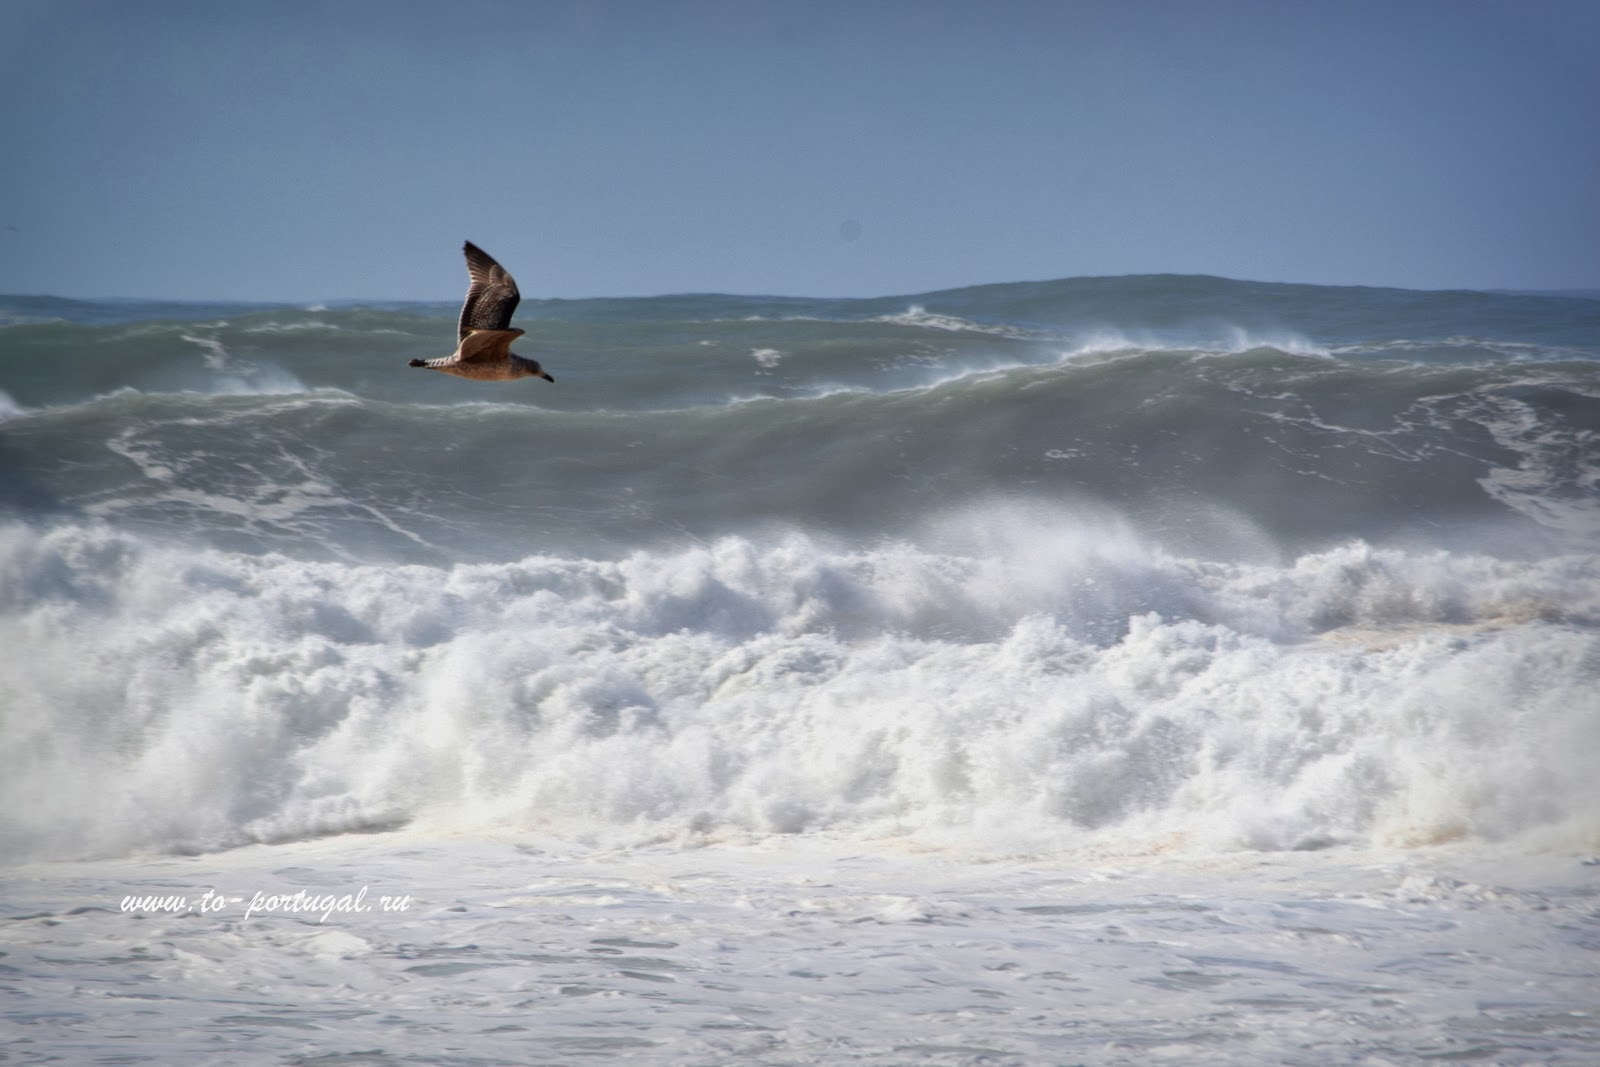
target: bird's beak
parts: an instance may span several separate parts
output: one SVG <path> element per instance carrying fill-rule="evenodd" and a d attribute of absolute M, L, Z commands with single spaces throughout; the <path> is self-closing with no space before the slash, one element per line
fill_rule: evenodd
<path fill-rule="evenodd" d="M 541 370 L 537 375 L 548 381 L 553 383 L 555 380 L 551 375 Z"/>

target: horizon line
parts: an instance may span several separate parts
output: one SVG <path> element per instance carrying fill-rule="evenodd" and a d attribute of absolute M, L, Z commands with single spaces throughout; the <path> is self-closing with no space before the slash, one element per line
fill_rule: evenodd
<path fill-rule="evenodd" d="M 1482 288 L 1467 286 L 1420 287 L 1364 283 L 1323 283 L 1242 278 L 1199 272 L 1158 271 L 1100 275 L 1072 275 L 976 283 L 907 292 L 895 292 L 864 296 L 797 294 L 711 290 L 687 290 L 646 293 L 589 295 L 573 297 L 524 295 L 524 303 L 578 302 L 608 300 L 654 300 L 692 298 L 719 298 L 812 301 L 873 301 L 927 297 L 986 288 L 1053 284 L 1062 282 L 1162 278 L 1200 279 L 1241 284 L 1330 289 L 1373 289 L 1429 293 L 1461 292 L 1502 295 L 1600 299 L 1600 286 L 1520 287 L 1498 286 Z M 272 307 L 320 305 L 354 307 L 383 303 L 426 303 L 459 304 L 459 297 L 372 296 L 258 299 L 229 297 L 127 296 L 116 295 L 68 296 L 55 293 L 5 292 L 0 298 L 50 300 L 80 303 L 120 303 L 219 304 Z"/>

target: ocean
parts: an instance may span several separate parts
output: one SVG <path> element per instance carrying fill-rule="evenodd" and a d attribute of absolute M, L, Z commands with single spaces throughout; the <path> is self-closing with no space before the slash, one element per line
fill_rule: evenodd
<path fill-rule="evenodd" d="M 455 303 L 205 304 L 0 296 L 0 1062 L 139 1064 L 1308 1064 L 1596 1064 L 1600 1050 L 1600 296 L 1325 287 L 1165 275 L 1004 284 L 873 300 L 706 295 L 522 302 L 516 351 L 540 359 L 556 382 L 471 383 L 405 365 L 454 348 Z"/>

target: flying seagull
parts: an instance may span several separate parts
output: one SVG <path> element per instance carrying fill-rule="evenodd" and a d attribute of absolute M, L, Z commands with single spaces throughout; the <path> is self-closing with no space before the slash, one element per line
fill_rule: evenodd
<path fill-rule="evenodd" d="M 429 360 L 411 359 L 408 366 L 433 369 L 463 378 L 488 381 L 505 381 L 534 376 L 553 382 L 553 378 L 535 361 L 510 352 L 511 343 L 526 332 L 509 326 L 521 296 L 513 277 L 491 257 L 469 241 L 463 247 L 470 279 L 470 286 L 460 315 L 457 348 L 450 356 Z"/>

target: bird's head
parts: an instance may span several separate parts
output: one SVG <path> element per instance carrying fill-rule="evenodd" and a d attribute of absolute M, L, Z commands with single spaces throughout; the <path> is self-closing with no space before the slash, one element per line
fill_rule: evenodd
<path fill-rule="evenodd" d="M 536 376 L 553 383 L 555 379 L 543 370 L 539 362 L 513 353 L 509 355 L 514 363 L 522 369 L 525 376 Z"/>

